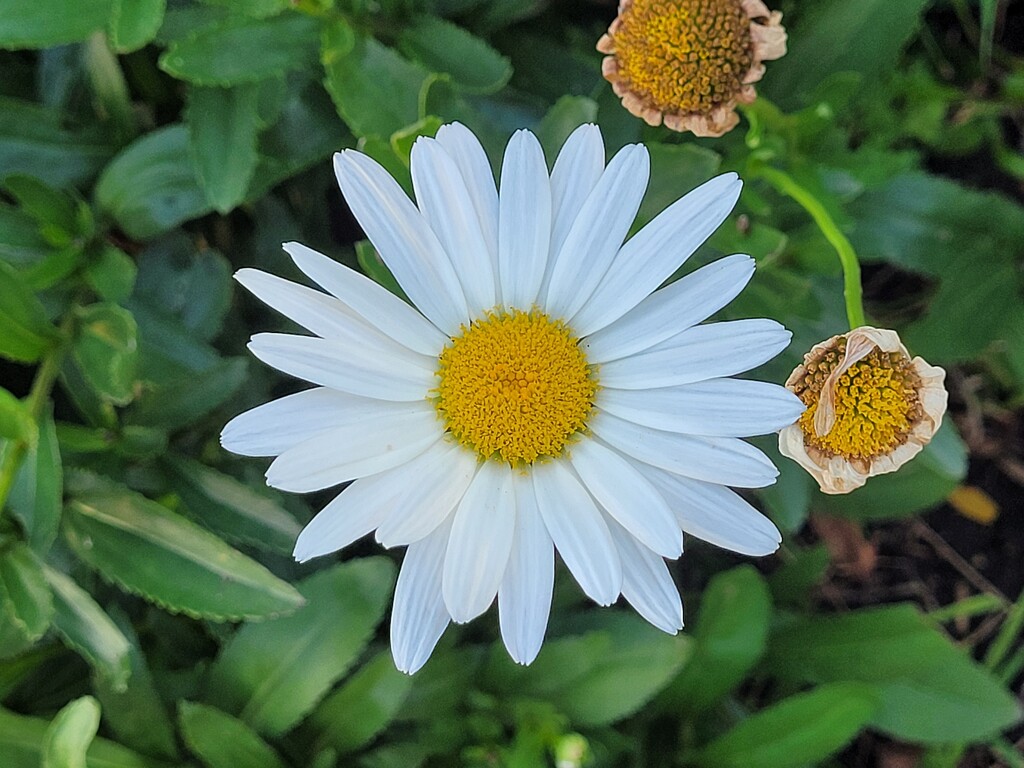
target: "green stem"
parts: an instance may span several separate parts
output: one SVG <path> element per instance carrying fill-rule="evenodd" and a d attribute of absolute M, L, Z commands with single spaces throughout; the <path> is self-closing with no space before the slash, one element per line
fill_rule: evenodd
<path fill-rule="evenodd" d="M 866 325 L 863 307 L 860 267 L 855 250 L 822 204 L 816 197 L 787 174 L 771 166 L 760 166 L 756 173 L 768 182 L 781 193 L 790 197 L 806 211 L 838 254 L 844 275 L 844 294 L 848 321 L 851 329 Z"/>

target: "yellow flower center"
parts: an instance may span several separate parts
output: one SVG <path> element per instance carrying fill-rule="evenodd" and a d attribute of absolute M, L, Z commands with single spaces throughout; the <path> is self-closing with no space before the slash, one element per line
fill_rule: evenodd
<path fill-rule="evenodd" d="M 832 370 L 841 363 L 845 352 L 845 338 L 814 362 L 807 365 L 807 373 L 795 392 L 808 407 L 799 420 L 807 444 L 830 456 L 838 455 L 850 460 L 869 459 L 889 453 L 905 441 L 912 427 L 923 413 L 917 392 L 917 377 L 909 360 L 901 353 L 889 353 L 876 349 L 841 375 L 837 381 L 834 401 L 835 423 L 827 434 L 819 436 L 815 432 L 814 419 L 824 382 Z"/>
<path fill-rule="evenodd" d="M 559 455 L 573 435 L 583 429 L 592 405 L 597 383 L 576 338 L 565 324 L 537 311 L 495 311 L 461 329 L 461 334 L 440 354 L 435 404 L 450 433 L 462 444 L 478 452 L 481 457 L 501 459 L 515 465 L 532 463 L 539 457 Z"/>
<path fill-rule="evenodd" d="M 620 75 L 633 92 L 650 100 L 655 107 L 666 113 L 706 113 L 735 96 L 753 62 L 753 47 L 750 29 L 751 22 L 738 0 L 633 0 L 619 17 L 620 25 L 613 35 Z"/>

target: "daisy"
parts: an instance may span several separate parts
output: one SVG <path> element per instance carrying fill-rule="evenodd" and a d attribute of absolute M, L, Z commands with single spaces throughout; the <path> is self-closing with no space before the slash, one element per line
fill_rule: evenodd
<path fill-rule="evenodd" d="M 948 399 L 944 386 L 945 370 L 928 364 L 920 356 L 912 359 L 895 331 L 863 326 L 815 345 L 785 383 L 808 406 L 798 422 L 780 431 L 779 452 L 796 461 L 816 479 L 823 493 L 846 494 L 864 485 L 870 477 L 895 471 L 921 451 L 940 427 Z"/>
<path fill-rule="evenodd" d="M 770 319 L 699 324 L 739 294 L 755 269 L 749 256 L 730 255 L 657 290 L 727 217 L 742 187 L 735 174 L 721 175 L 682 198 L 624 243 L 648 183 L 649 155 L 642 145 L 625 146 L 606 166 L 599 128 L 585 125 L 569 137 L 550 173 L 536 137 L 517 131 L 505 150 L 498 189 L 482 147 L 467 128 L 454 123 L 415 143 L 410 160 L 416 205 L 382 167 L 364 154 L 348 150 L 334 157 L 339 185 L 354 214 L 412 303 L 403 301 L 362 275 L 296 242 L 284 245 L 296 265 L 327 294 L 246 268 L 236 277 L 249 291 L 315 335 L 256 334 L 248 347 L 266 364 L 317 386 L 239 415 L 223 429 L 222 445 L 245 456 L 277 456 L 266 473 L 270 486 L 300 494 L 350 483 L 302 530 L 293 553 L 300 562 L 333 552 L 372 532 L 385 547 L 406 546 L 390 626 L 397 668 L 412 673 L 424 664 L 449 622 L 469 622 L 497 600 L 502 638 L 515 662 L 530 663 L 540 650 L 550 609 L 556 550 L 585 593 L 602 606 L 622 595 L 653 625 L 673 634 L 682 627 L 682 604 L 664 560 L 681 555 L 684 531 L 738 552 L 759 556 L 776 550 L 780 538 L 775 526 L 727 486 L 753 488 L 772 484 L 778 472 L 766 456 L 739 438 L 776 431 L 797 419 L 804 405 L 781 385 L 728 378 L 770 360 L 789 343 L 790 333 Z"/>
<path fill-rule="evenodd" d="M 782 12 L 770 11 L 761 0 L 621 0 L 617 17 L 596 45 L 606 55 L 601 70 L 628 111 L 655 126 L 663 124 L 674 131 L 691 131 L 698 136 L 720 136 L 735 127 L 739 120 L 734 107 L 753 102 L 756 96 L 754 85 L 765 73 L 764 61 L 781 58 L 786 52 L 786 33 L 781 24 Z"/>

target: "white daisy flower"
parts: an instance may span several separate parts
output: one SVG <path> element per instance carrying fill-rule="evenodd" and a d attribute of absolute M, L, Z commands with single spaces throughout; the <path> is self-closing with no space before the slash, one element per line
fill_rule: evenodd
<path fill-rule="evenodd" d="M 300 562 L 333 552 L 372 532 L 384 547 L 408 547 L 397 584 L 390 632 L 397 668 L 412 673 L 424 664 L 450 621 L 465 623 L 484 613 L 497 597 L 502 638 L 513 660 L 528 665 L 541 648 L 550 609 L 556 550 L 587 596 L 607 606 L 622 595 L 654 626 L 673 634 L 683 626 L 681 600 L 664 560 L 681 556 L 684 531 L 736 552 L 760 556 L 775 551 L 781 538 L 772 523 L 727 486 L 754 488 L 773 484 L 778 470 L 742 437 L 774 432 L 792 423 L 805 408 L 795 395 L 775 384 L 729 378 L 770 360 L 788 344 L 791 334 L 774 321 L 761 319 L 699 324 L 734 298 L 753 275 L 754 262 L 745 254 L 725 257 L 656 291 L 724 220 L 737 200 L 742 184 L 734 173 L 718 176 L 673 204 L 624 244 L 649 180 L 649 152 L 641 145 L 626 146 L 605 166 L 602 136 L 595 125 L 582 126 L 569 137 L 549 174 L 539 141 L 528 131 L 517 131 L 506 147 L 498 189 L 481 145 L 464 125 L 451 124 L 416 142 L 410 158 L 416 205 L 380 165 L 355 150 L 335 155 L 337 178 L 351 210 L 411 301 L 411 306 L 366 277 L 296 242 L 283 247 L 325 294 L 253 269 L 241 269 L 236 278 L 258 297 L 315 335 L 257 333 L 248 347 L 264 363 L 318 386 L 254 408 L 230 421 L 221 435 L 225 448 L 246 456 L 277 456 L 266 473 L 269 486 L 301 493 L 350 484 L 303 529 L 293 553 Z"/>

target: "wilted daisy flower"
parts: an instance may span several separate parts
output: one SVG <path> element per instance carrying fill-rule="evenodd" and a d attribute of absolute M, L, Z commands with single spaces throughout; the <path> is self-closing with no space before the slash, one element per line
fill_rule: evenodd
<path fill-rule="evenodd" d="M 294 550 L 299 561 L 330 553 L 373 531 L 384 546 L 408 546 L 397 584 L 391 628 L 396 666 L 412 673 L 425 662 L 449 621 L 468 622 L 498 600 L 502 637 L 516 662 L 530 663 L 541 648 L 550 606 L 556 549 L 586 594 L 603 606 L 623 595 L 652 624 L 671 633 L 682 627 L 681 601 L 663 559 L 681 555 L 683 530 L 735 551 L 757 555 L 775 551 L 780 538 L 773 524 L 726 486 L 757 487 L 772 484 L 778 472 L 763 454 L 738 438 L 775 431 L 799 417 L 804 405 L 781 385 L 727 378 L 769 360 L 787 345 L 791 334 L 773 321 L 759 319 L 696 325 L 737 296 L 753 273 L 753 260 L 742 254 L 721 259 L 655 291 L 727 216 L 742 186 L 734 174 L 721 175 L 679 200 L 623 245 L 648 181 L 649 155 L 640 144 L 624 148 L 605 167 L 602 137 L 596 126 L 583 126 L 569 137 L 550 174 L 537 138 L 521 130 L 507 144 L 498 191 L 482 147 L 467 129 L 455 123 L 416 143 L 410 157 L 416 205 L 382 167 L 360 152 L 344 151 L 334 158 L 339 184 L 356 217 L 413 304 L 407 304 L 367 278 L 298 243 L 284 245 L 298 266 L 331 296 L 249 268 L 236 275 L 243 285 L 316 336 L 267 333 L 254 335 L 249 349 L 266 364 L 319 386 L 258 407 L 234 419 L 223 431 L 223 446 L 243 455 L 276 456 L 266 475 L 271 487 L 306 493 L 353 481 L 304 528 Z"/>
<path fill-rule="evenodd" d="M 735 108 L 738 103 L 751 103 L 756 95 L 753 84 L 760 80 L 765 70 L 764 61 L 781 58 L 786 52 L 786 34 L 778 11 L 771 12 L 761 0 L 621 0 L 618 15 L 597 45 L 598 50 L 609 55 L 603 61 L 602 71 L 627 110 L 654 126 L 664 123 L 671 130 L 690 131 L 699 136 L 721 136 L 739 123 Z"/>
<path fill-rule="evenodd" d="M 844 494 L 861 487 L 873 475 L 893 472 L 920 452 L 940 427 L 947 404 L 947 393 L 943 385 L 945 372 L 917 357 L 912 360 L 895 331 L 864 326 L 816 345 L 805 355 L 803 364 L 795 369 L 785 384 L 808 406 L 798 422 L 780 431 L 780 453 L 798 462 L 817 480 L 823 493 Z"/>

